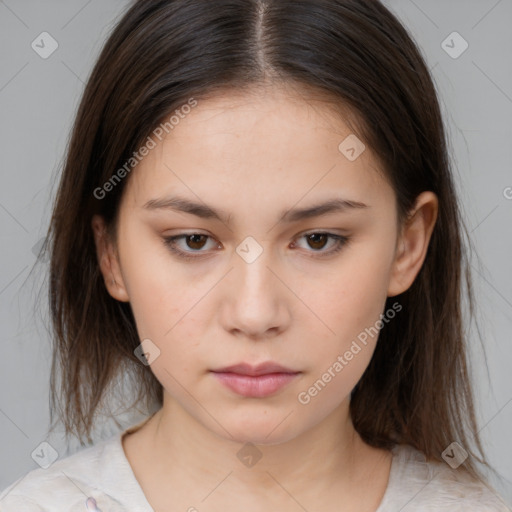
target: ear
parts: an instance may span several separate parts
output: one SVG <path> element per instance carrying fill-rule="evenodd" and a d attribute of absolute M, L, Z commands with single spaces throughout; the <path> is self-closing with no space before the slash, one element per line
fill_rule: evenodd
<path fill-rule="evenodd" d="M 125 284 L 122 276 L 120 264 L 114 244 L 110 239 L 106 229 L 106 225 L 103 217 L 99 215 L 94 215 L 92 219 L 92 227 L 95 240 L 97 256 L 101 272 L 103 276 L 106 287 L 110 295 L 117 300 L 124 302 L 129 302 L 129 298 Z"/>
<path fill-rule="evenodd" d="M 438 214 L 438 198 L 433 192 L 427 191 L 418 196 L 414 207 L 407 221 L 405 221 L 397 243 L 397 250 L 391 274 L 388 290 L 388 296 L 392 297 L 404 292 L 412 285 L 424 262 L 430 240 Z"/>

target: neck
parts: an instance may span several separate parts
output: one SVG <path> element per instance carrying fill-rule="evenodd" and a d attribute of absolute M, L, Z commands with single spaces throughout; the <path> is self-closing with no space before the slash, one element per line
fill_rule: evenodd
<path fill-rule="evenodd" d="M 326 501 L 343 497 L 345 503 L 353 500 L 359 510 L 376 510 L 387 485 L 391 459 L 390 453 L 367 446 L 354 429 L 349 413 L 349 401 L 345 401 L 327 417 L 311 428 L 288 440 L 272 444 L 257 443 L 247 445 L 246 440 L 217 435 L 200 423 L 168 395 L 164 393 L 164 405 L 141 429 L 138 442 L 127 454 L 132 463 L 139 457 L 134 472 L 156 511 L 161 510 L 155 505 L 167 506 L 167 499 L 173 503 L 200 503 L 207 496 L 210 503 L 233 504 L 238 498 L 237 507 L 246 505 L 249 499 L 256 509 L 282 503 L 286 510 L 290 507 L 290 499 L 309 505 L 318 504 L 321 495 Z M 358 508 L 363 503 L 368 503 L 368 508 Z M 147 458 L 143 463 L 137 453 Z"/>
<path fill-rule="evenodd" d="M 291 482 L 297 490 L 310 488 L 313 474 L 317 484 L 330 487 L 335 480 L 339 486 L 344 481 L 349 488 L 355 476 L 357 456 L 366 447 L 352 425 L 349 413 L 349 400 L 345 401 L 326 418 L 315 426 L 293 438 L 277 444 L 263 444 L 255 440 L 233 439 L 227 434 L 222 437 L 210 431 L 187 412 L 172 398 L 166 394 L 163 408 L 155 414 L 153 425 L 154 431 L 153 442 L 155 453 L 159 453 L 161 469 L 171 477 L 185 472 L 195 479 L 218 481 L 220 476 L 230 474 L 230 486 L 238 492 L 246 494 L 260 494 L 263 488 L 275 488 L 275 482 L 270 475 L 276 479 Z"/>

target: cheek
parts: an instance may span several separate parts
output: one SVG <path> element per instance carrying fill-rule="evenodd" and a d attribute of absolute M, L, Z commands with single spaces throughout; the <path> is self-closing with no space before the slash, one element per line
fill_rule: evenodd
<path fill-rule="evenodd" d="M 338 356 L 347 356 L 348 363 L 338 375 L 355 372 L 362 374 L 370 360 L 378 338 L 381 314 L 384 313 L 392 252 L 390 246 L 384 251 L 377 242 L 371 247 L 359 247 L 342 259 L 337 269 L 322 277 L 320 281 L 305 281 L 303 289 L 304 297 L 309 297 L 307 304 L 317 317 L 309 323 L 311 332 L 317 332 L 316 336 L 304 341 L 309 344 L 308 349 L 311 353 L 311 367 L 322 373 L 336 361 Z"/>
<path fill-rule="evenodd" d="M 312 333 L 316 331 L 317 335 L 312 334 L 304 339 L 304 353 L 308 355 L 308 372 L 300 388 L 300 393 L 297 398 L 302 407 L 308 407 L 308 411 L 313 411 L 315 416 L 323 416 L 336 407 L 348 396 L 365 371 L 371 359 L 377 342 L 381 324 L 380 320 L 386 300 L 385 285 L 386 281 L 381 274 L 379 266 L 371 268 L 361 265 L 361 272 L 340 273 L 336 279 L 331 280 L 316 302 L 316 307 L 320 317 L 329 329 L 316 319 L 310 324 Z"/>
<path fill-rule="evenodd" d="M 185 272 L 180 271 L 180 267 L 172 259 L 162 240 L 148 229 L 140 227 L 134 222 L 132 227 L 124 233 L 121 250 L 123 257 L 122 263 L 131 305 L 141 335 L 161 337 L 171 329 L 175 329 L 181 317 L 186 320 L 185 312 L 192 307 L 190 303 L 198 292 L 193 290 L 193 285 Z"/>
<path fill-rule="evenodd" d="M 137 236 L 133 235 L 125 239 L 124 255 L 126 255 L 123 265 L 128 282 L 130 301 L 140 339 L 148 338 L 158 347 L 160 354 L 151 365 L 151 369 L 157 378 L 166 388 L 179 392 L 180 387 L 178 383 L 188 379 L 195 368 L 204 366 L 204 348 L 201 344 L 204 328 L 209 322 L 205 308 L 208 304 L 208 292 L 217 279 L 210 278 L 200 279 L 183 265 L 176 263 L 161 242 L 152 238 L 143 243 L 131 243 L 133 241 L 142 239 L 144 235 Z"/>

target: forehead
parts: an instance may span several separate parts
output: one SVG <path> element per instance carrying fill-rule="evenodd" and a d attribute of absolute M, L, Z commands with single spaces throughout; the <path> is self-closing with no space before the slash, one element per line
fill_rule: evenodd
<path fill-rule="evenodd" d="M 353 134 L 352 122 L 346 120 L 321 98 L 281 89 L 269 88 L 251 92 L 230 91 L 197 101 L 197 105 L 184 115 L 163 140 L 156 143 L 156 147 L 137 165 L 130 178 L 126 194 L 132 196 L 132 202 L 140 204 L 164 192 L 184 192 L 195 199 L 217 197 L 216 204 L 235 196 L 273 196 L 273 204 L 296 201 L 307 194 L 313 199 L 323 193 L 339 189 L 341 193 L 354 196 L 371 193 L 372 188 L 384 186 L 377 162 L 370 150 L 366 150 L 354 161 L 349 161 L 339 150 L 340 143 Z"/>
<path fill-rule="evenodd" d="M 327 143 L 326 137 L 330 134 L 336 139 L 353 131 L 341 113 L 336 111 L 333 103 L 327 103 L 325 95 L 313 92 L 281 87 L 261 87 L 243 92 L 230 90 L 199 100 L 197 105 L 186 115 L 166 138 L 169 143 L 199 143 L 206 148 L 209 142 L 213 140 L 212 147 L 217 148 L 220 142 L 235 144 L 238 150 L 244 149 L 250 154 L 252 148 L 259 149 L 263 140 L 266 145 L 273 142 L 273 147 L 286 140 L 296 152 L 306 139 L 312 141 L 304 149 L 313 149 L 318 142 Z M 280 146 L 280 153 L 289 157 L 287 150 L 290 146 Z M 349 111 L 338 104 L 338 109 L 350 116 Z M 198 137 L 204 137 L 199 142 Z M 245 142 L 245 148 L 240 147 Z"/>

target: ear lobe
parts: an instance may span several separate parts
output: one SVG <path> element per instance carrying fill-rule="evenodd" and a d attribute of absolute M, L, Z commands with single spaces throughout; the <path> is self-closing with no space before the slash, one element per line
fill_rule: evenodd
<path fill-rule="evenodd" d="M 422 193 L 418 197 L 412 214 L 404 225 L 398 241 L 399 250 L 397 251 L 391 274 L 388 290 L 388 296 L 392 297 L 404 292 L 409 289 L 421 269 L 424 262 L 433 230 L 437 219 L 438 209 L 438 201 L 437 196 L 432 192 L 428 191 Z"/>
<path fill-rule="evenodd" d="M 91 224 L 93 231 L 95 241 L 97 257 L 101 273 L 102 273 L 107 290 L 112 297 L 122 302 L 129 302 L 129 298 L 122 275 L 120 265 L 117 254 L 112 242 L 109 238 L 107 231 L 105 222 L 102 216 L 98 215 L 93 215 Z"/>

